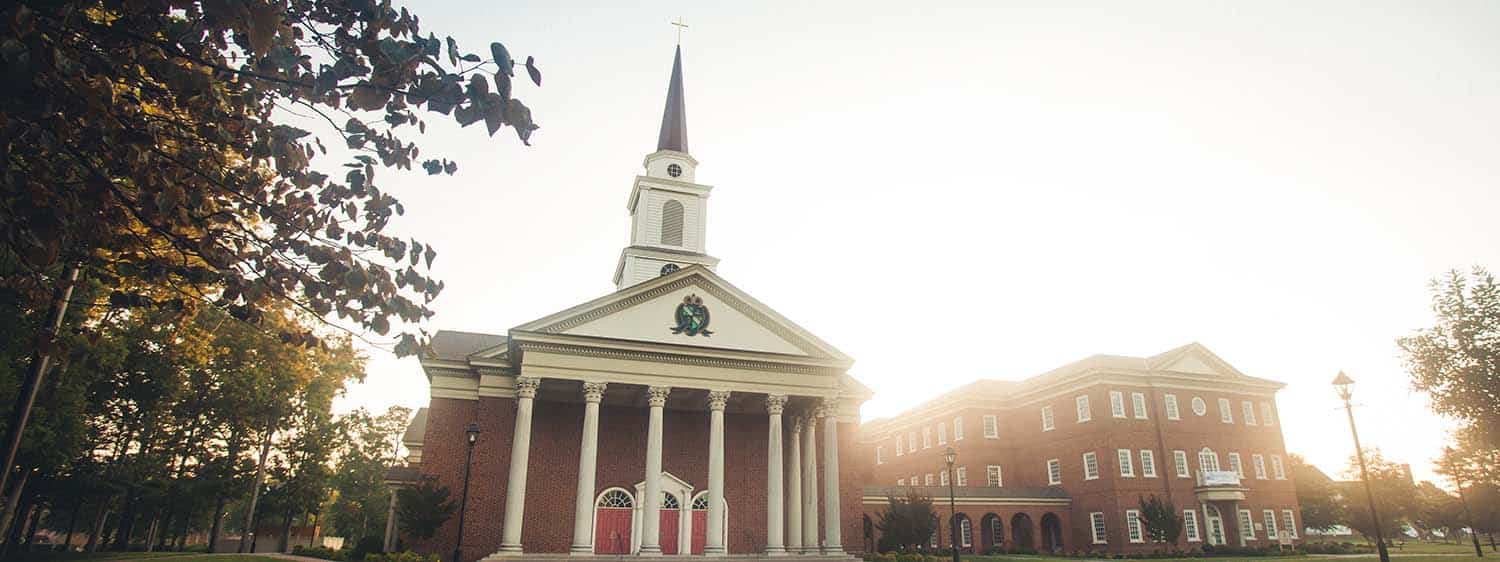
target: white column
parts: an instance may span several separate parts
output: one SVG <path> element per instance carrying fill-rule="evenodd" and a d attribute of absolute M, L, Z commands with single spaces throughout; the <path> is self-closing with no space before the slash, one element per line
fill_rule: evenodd
<path fill-rule="evenodd" d="M 723 495 L 724 451 L 724 411 L 731 392 L 725 391 L 710 391 L 709 395 L 710 417 L 709 468 L 707 501 L 708 505 L 704 555 L 720 556 L 725 554 L 723 521 L 724 517 Z"/>
<path fill-rule="evenodd" d="M 661 483 L 663 438 L 662 431 L 664 404 L 672 388 L 668 387 L 652 386 L 647 389 L 650 409 L 649 413 L 645 476 L 644 497 L 639 499 L 643 508 L 642 534 L 640 545 L 640 554 L 644 556 L 661 556 L 660 541 L 660 516 L 659 512 L 662 499 Z"/>
<path fill-rule="evenodd" d="M 575 521 L 571 553 L 577 555 L 592 555 L 594 550 L 592 536 L 597 453 L 599 407 L 607 383 L 585 382 L 583 386 L 585 405 L 579 461 L 575 506 Z"/>
<path fill-rule="evenodd" d="M 804 553 L 818 553 L 820 545 L 818 523 L 819 519 L 818 504 L 819 493 L 817 472 L 816 449 L 817 421 L 815 416 L 810 415 L 807 420 L 803 437 L 803 450 L 802 455 L 804 484 L 802 529 Z"/>
<path fill-rule="evenodd" d="M 769 416 L 768 431 L 767 488 L 767 505 L 768 509 L 766 551 L 767 555 L 786 555 L 783 541 L 784 533 L 783 507 L 785 499 L 782 491 L 783 479 L 782 433 L 781 416 L 787 400 L 786 395 L 773 395 L 767 396 L 766 403 Z"/>
<path fill-rule="evenodd" d="M 836 405 L 833 399 L 826 399 L 823 404 L 824 432 L 824 516 L 825 536 L 823 548 L 823 554 L 842 553 L 841 540 L 841 519 L 839 491 L 839 467 Z"/>
<path fill-rule="evenodd" d="M 397 521 L 396 512 L 398 500 L 398 489 L 393 486 L 390 491 L 391 495 L 389 503 L 387 524 L 385 529 L 384 552 L 394 552 L 397 541 L 396 528 L 397 530 Z"/>
<path fill-rule="evenodd" d="M 516 377 L 515 382 L 517 411 L 513 427 L 514 431 L 506 495 L 500 552 L 505 553 L 522 553 L 521 539 L 530 445 L 533 402 L 540 380 L 533 377 Z"/>
<path fill-rule="evenodd" d="M 789 553 L 803 553 L 802 520 L 802 499 L 801 442 L 804 420 L 801 416 L 792 418 L 791 445 L 788 449 L 787 470 L 787 526 L 786 546 Z"/>

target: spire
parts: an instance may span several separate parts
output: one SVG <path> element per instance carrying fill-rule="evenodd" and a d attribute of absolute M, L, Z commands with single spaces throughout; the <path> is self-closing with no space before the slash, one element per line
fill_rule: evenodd
<path fill-rule="evenodd" d="M 659 138 L 657 150 L 670 150 L 684 153 L 688 153 L 688 145 L 683 88 L 681 48 L 679 44 L 675 54 Z"/>

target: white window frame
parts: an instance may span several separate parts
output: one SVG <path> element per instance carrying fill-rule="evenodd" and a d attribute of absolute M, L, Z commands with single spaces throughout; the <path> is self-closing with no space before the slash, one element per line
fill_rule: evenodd
<path fill-rule="evenodd" d="M 1220 470 L 1220 466 L 1217 452 L 1204 446 L 1198 453 L 1199 468 L 1200 472 L 1211 471 L 1216 471 Z M 1205 462 L 1205 458 L 1211 460 L 1211 463 Z"/>
<path fill-rule="evenodd" d="M 1174 394 L 1164 394 L 1164 400 L 1167 420 L 1180 421 L 1180 410 L 1176 395 Z"/>
<path fill-rule="evenodd" d="M 883 446 L 877 445 L 875 452 L 876 461 L 877 465 L 884 464 L 885 462 L 883 455 Z"/>
<path fill-rule="evenodd" d="M 1092 451 L 1083 454 L 1084 470 L 1085 480 L 1095 480 L 1099 478 L 1099 467 L 1096 453 Z"/>
<path fill-rule="evenodd" d="M 1051 431 L 1055 429 L 1055 418 L 1052 406 L 1048 405 L 1041 408 L 1042 422 L 1042 431 Z"/>
<path fill-rule="evenodd" d="M 1091 530 L 1091 536 L 1093 544 L 1107 544 L 1107 525 L 1103 512 L 1090 512 Z"/>
<path fill-rule="evenodd" d="M 939 480 L 938 484 L 945 487 L 949 485 L 950 478 L 949 477 L 949 472 L 946 470 L 941 470 L 938 474 L 939 476 Z"/>
<path fill-rule="evenodd" d="M 1144 449 L 1139 451 L 1141 460 L 1141 473 L 1143 477 L 1150 478 L 1155 478 L 1158 476 L 1154 454 L 1154 450 Z"/>
<path fill-rule="evenodd" d="M 1285 468 L 1279 455 L 1272 454 L 1270 458 L 1271 458 L 1272 471 L 1273 475 L 1276 480 L 1285 480 L 1286 478 Z"/>
<path fill-rule="evenodd" d="M 901 435 L 897 435 L 895 439 L 895 453 L 897 457 L 904 455 L 903 442 L 903 438 Z"/>
<path fill-rule="evenodd" d="M 937 443 L 940 445 L 948 444 L 946 426 L 946 422 L 938 422 L 937 429 Z"/>
<path fill-rule="evenodd" d="M 906 484 L 906 479 L 904 478 L 898 478 L 897 482 L 897 486 L 904 487 Z"/>
<path fill-rule="evenodd" d="M 1119 467 L 1119 476 L 1125 478 L 1134 478 L 1135 476 L 1133 457 L 1134 452 L 1129 449 L 1117 449 L 1117 463 Z"/>
<path fill-rule="evenodd" d="M 1255 407 L 1254 403 L 1248 400 L 1244 400 L 1241 402 L 1242 410 L 1242 417 L 1246 426 L 1254 426 L 1258 425 L 1255 415 Z"/>
<path fill-rule="evenodd" d="M 1141 522 L 1139 517 L 1140 511 L 1135 509 L 1130 509 L 1125 512 L 1127 530 L 1128 532 L 1128 541 L 1131 543 L 1144 543 L 1145 541 Z"/>
<path fill-rule="evenodd" d="M 1186 451 L 1180 450 L 1174 450 L 1173 453 L 1176 475 L 1180 478 L 1191 478 L 1191 469 Z"/>
<path fill-rule="evenodd" d="M 967 517 L 959 520 L 961 547 L 972 547 L 972 523 Z"/>
<path fill-rule="evenodd" d="M 1112 417 L 1122 419 L 1127 417 L 1126 412 L 1123 392 L 1119 391 L 1109 391 L 1110 404 Z"/>
<path fill-rule="evenodd" d="M 1227 460 L 1230 470 L 1235 472 L 1242 480 L 1245 476 L 1244 468 L 1239 452 L 1229 452 L 1227 455 Z"/>
<path fill-rule="evenodd" d="M 986 485 L 989 487 L 1003 487 L 1003 471 L 1001 465 L 988 465 L 986 468 Z"/>
<path fill-rule="evenodd" d="M 1060 460 L 1055 458 L 1047 460 L 1048 480 L 1048 485 L 1060 485 L 1062 482 L 1062 471 L 1060 465 Z"/>
<path fill-rule="evenodd" d="M 1088 395 L 1081 395 L 1075 398 L 1075 403 L 1077 414 L 1077 423 L 1083 423 L 1088 422 L 1092 420 L 1091 408 Z"/>
<path fill-rule="evenodd" d="M 1253 515 L 1250 509 L 1238 509 L 1238 524 L 1240 528 L 1242 540 L 1257 540 L 1254 525 Z"/>
<path fill-rule="evenodd" d="M 1282 509 L 1283 525 L 1290 533 L 1292 538 L 1299 538 L 1299 533 L 1295 523 L 1296 519 L 1294 509 Z"/>
<path fill-rule="evenodd" d="M 1263 509 L 1263 521 L 1265 525 L 1266 537 L 1269 539 L 1275 539 L 1278 535 L 1278 521 L 1275 511 L 1271 509 Z"/>
<path fill-rule="evenodd" d="M 1230 400 L 1227 398 L 1218 398 L 1218 404 L 1221 421 L 1226 424 L 1233 424 L 1233 413 Z"/>
<path fill-rule="evenodd" d="M 1274 425 L 1274 417 L 1272 405 L 1270 402 L 1260 402 L 1261 414 L 1261 423 L 1265 426 L 1270 426 Z"/>
<path fill-rule="evenodd" d="M 908 446 L 907 453 L 915 453 L 918 447 L 917 434 L 916 431 L 909 431 L 907 436 L 908 442 Z"/>
<path fill-rule="evenodd" d="M 955 417 L 953 421 L 953 437 L 954 441 L 958 441 L 964 439 L 963 428 L 963 417 Z"/>
<path fill-rule="evenodd" d="M 961 466 L 956 469 L 955 477 L 956 479 L 955 486 L 963 487 L 968 485 L 966 470 L 966 466 Z"/>
<path fill-rule="evenodd" d="M 1206 401 L 1202 398 L 1194 395 L 1190 402 L 1191 409 L 1195 415 L 1201 417 L 1206 415 L 1207 409 Z"/>
<path fill-rule="evenodd" d="M 1252 454 L 1252 462 L 1254 477 L 1259 480 L 1264 480 L 1268 478 L 1264 456 L 1258 453 L 1256 454 Z"/>
<path fill-rule="evenodd" d="M 917 475 L 913 474 L 910 479 L 911 486 L 917 486 L 921 485 L 921 481 Z"/>
<path fill-rule="evenodd" d="M 1195 510 L 1190 509 L 1183 512 L 1184 531 L 1187 542 L 1201 542 L 1201 536 L 1198 521 L 1197 514 Z"/>
<path fill-rule="evenodd" d="M 934 485 L 934 475 L 931 473 L 925 473 L 923 480 L 924 485 L 929 487 Z"/>
<path fill-rule="evenodd" d="M 995 415 L 985 415 L 983 418 L 983 427 L 984 437 L 987 439 L 999 439 L 998 424 L 998 417 Z"/>
<path fill-rule="evenodd" d="M 1134 419 L 1148 419 L 1148 414 L 1146 404 L 1146 399 L 1144 393 L 1140 392 L 1132 392 L 1131 397 L 1132 411 Z"/>
<path fill-rule="evenodd" d="M 932 444 L 932 429 L 929 425 L 922 428 L 922 448 L 925 449 L 931 448 Z"/>

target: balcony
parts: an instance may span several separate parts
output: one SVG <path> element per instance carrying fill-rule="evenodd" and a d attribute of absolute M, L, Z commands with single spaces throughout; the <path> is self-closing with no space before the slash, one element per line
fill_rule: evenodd
<path fill-rule="evenodd" d="M 1245 493 L 1246 489 L 1242 486 L 1239 474 L 1233 471 L 1199 471 L 1196 476 L 1196 482 L 1195 493 L 1199 501 L 1207 502 L 1216 501 L 1241 501 L 1245 499 Z"/>

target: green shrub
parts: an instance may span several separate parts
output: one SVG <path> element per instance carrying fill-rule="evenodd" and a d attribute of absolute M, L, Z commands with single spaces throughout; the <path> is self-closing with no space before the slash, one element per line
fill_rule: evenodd
<path fill-rule="evenodd" d="M 324 546 L 310 547 L 306 547 L 299 545 L 294 545 L 292 551 L 292 555 L 304 556 L 343 562 L 346 559 L 348 552 L 343 550 L 335 550 Z"/>
<path fill-rule="evenodd" d="M 410 551 L 403 551 L 384 554 L 378 554 L 374 553 L 366 555 L 364 559 L 365 562 L 441 562 L 440 556 L 433 554 L 423 554 Z"/>

